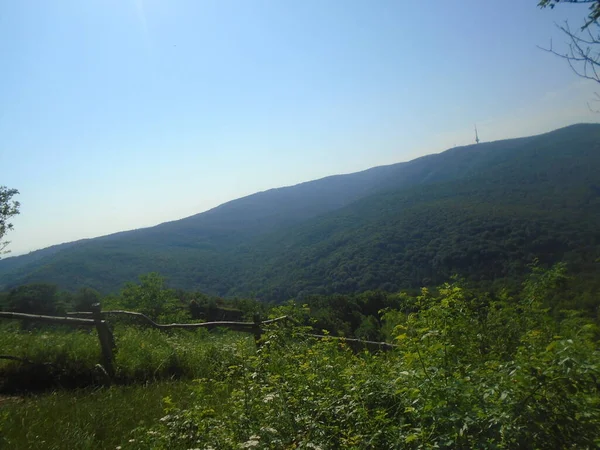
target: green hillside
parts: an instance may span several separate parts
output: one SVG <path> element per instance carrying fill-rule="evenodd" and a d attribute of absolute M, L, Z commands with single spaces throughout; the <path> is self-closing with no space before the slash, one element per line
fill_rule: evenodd
<path fill-rule="evenodd" d="M 580 273 L 595 272 L 600 252 L 600 154 L 600 128 L 578 126 L 536 138 L 510 153 L 505 153 L 506 160 L 460 180 L 401 190 L 369 197 L 337 212 L 278 234 L 263 238 L 254 247 L 268 256 L 256 279 L 241 287 L 241 291 L 258 289 L 261 284 L 271 286 L 274 292 L 262 291 L 267 297 L 288 296 L 304 293 L 352 292 L 369 289 L 396 290 L 402 288 L 438 284 L 454 274 L 460 274 L 474 280 L 515 279 L 524 271 L 524 266 L 537 258 L 548 264 L 564 260 Z"/>
<path fill-rule="evenodd" d="M 538 136 L 460 147 L 404 163 L 268 191 L 230 202 L 205 213 L 154 227 L 89 240 L 0 261 L 0 285 L 7 287 L 34 281 L 52 282 L 70 290 L 86 285 L 109 293 L 141 274 L 155 270 L 166 276 L 172 286 L 225 296 L 254 295 L 267 300 L 281 300 L 298 295 L 341 292 L 347 293 L 371 289 L 391 290 L 440 283 L 457 273 L 477 282 L 519 278 L 524 266 L 538 257 L 543 264 L 564 260 L 583 277 L 594 279 L 600 248 L 600 125 L 576 125 Z"/>

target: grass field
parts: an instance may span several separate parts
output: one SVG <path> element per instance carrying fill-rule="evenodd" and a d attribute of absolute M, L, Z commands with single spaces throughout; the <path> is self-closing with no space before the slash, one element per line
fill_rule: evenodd
<path fill-rule="evenodd" d="M 0 402 L 0 449 L 114 449 L 128 439 L 132 431 L 139 427 L 150 426 L 164 415 L 164 398 L 169 397 L 179 404 L 192 405 L 194 398 L 189 382 L 175 381 L 95 389 L 91 388 L 72 391 L 58 391 L 35 396 L 6 398 Z"/>

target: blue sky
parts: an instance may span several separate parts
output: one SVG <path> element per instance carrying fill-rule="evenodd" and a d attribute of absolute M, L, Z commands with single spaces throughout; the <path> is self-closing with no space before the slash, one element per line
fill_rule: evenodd
<path fill-rule="evenodd" d="M 20 189 L 21 215 L 14 219 L 15 230 L 8 235 L 14 255 L 58 243 L 151 225 L 192 215 L 234 198 L 271 188 L 406 160 L 473 142 L 473 123 L 477 123 L 483 141 L 540 133 L 578 122 L 597 122 L 598 116 L 589 112 L 586 103 L 597 86 L 576 77 L 563 62 L 535 46 L 564 42 L 553 22 L 582 23 L 586 8 L 568 5 L 551 10 L 538 10 L 535 0 L 482 1 L 318 0 L 87 0 L 57 1 L 21 0 L 1 3 L 0 10 L 0 184 Z"/>

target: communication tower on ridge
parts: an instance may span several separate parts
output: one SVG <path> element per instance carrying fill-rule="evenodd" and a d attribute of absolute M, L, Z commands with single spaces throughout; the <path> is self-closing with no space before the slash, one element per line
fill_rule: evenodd
<path fill-rule="evenodd" d="M 477 145 L 480 141 L 479 136 L 478 138 L 478 133 L 476 125 L 474 126 L 475 130 L 475 141 Z"/>

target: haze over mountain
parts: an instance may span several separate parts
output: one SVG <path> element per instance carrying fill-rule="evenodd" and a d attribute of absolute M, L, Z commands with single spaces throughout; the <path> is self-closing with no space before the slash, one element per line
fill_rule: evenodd
<path fill-rule="evenodd" d="M 70 290 L 87 285 L 108 293 L 146 272 L 157 271 L 166 276 L 172 287 L 195 289 L 218 295 L 256 295 L 266 299 L 282 300 L 298 294 L 348 292 L 379 288 L 391 290 L 442 282 L 456 272 L 476 280 L 493 280 L 517 274 L 536 257 L 547 263 L 566 259 L 586 273 L 596 271 L 600 233 L 600 124 L 580 124 L 537 136 L 459 147 L 404 163 L 378 167 L 354 174 L 333 176 L 293 186 L 265 191 L 223 204 L 207 212 L 156 226 L 60 245 L 0 261 L 0 284 L 2 288 L 30 282 L 52 282 Z"/>

